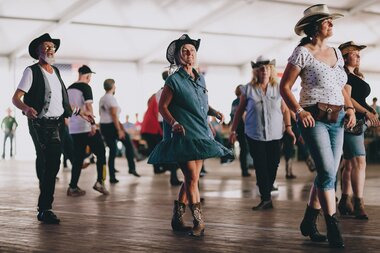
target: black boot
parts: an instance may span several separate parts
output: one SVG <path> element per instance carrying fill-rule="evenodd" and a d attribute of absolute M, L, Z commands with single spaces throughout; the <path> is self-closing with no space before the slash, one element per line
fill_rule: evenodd
<path fill-rule="evenodd" d="M 303 236 L 309 236 L 311 240 L 312 241 L 317 242 L 321 242 L 326 241 L 327 237 L 321 234 L 320 234 L 317 228 L 317 223 L 316 225 L 317 218 L 320 212 L 320 209 L 313 209 L 312 207 L 308 206 L 307 207 L 303 219 L 300 226 L 300 229 Z"/>
<path fill-rule="evenodd" d="M 171 224 L 173 231 L 178 231 L 183 232 L 190 231 L 191 229 L 191 227 L 184 224 L 183 217 L 185 213 L 186 207 L 187 206 L 183 203 L 176 200 L 174 202 L 173 212 L 173 216 L 172 219 Z"/>
<path fill-rule="evenodd" d="M 335 248 L 344 248 L 344 243 L 340 230 L 339 226 L 339 222 L 336 217 L 336 214 L 331 215 L 333 216 L 327 215 L 325 215 L 325 219 L 327 228 L 327 238 L 329 242 L 330 247 Z"/>

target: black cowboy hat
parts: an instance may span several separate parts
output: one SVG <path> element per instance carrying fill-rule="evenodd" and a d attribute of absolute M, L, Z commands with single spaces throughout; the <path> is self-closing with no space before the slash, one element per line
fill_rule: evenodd
<path fill-rule="evenodd" d="M 200 44 L 200 39 L 196 40 L 191 39 L 187 34 L 183 34 L 179 39 L 172 41 L 169 45 L 167 49 L 166 56 L 167 60 L 172 64 L 174 64 L 175 56 L 176 52 L 177 54 L 182 45 L 187 44 L 193 44 L 197 52 Z"/>
<path fill-rule="evenodd" d="M 55 51 L 57 51 L 60 45 L 60 39 L 53 39 L 47 32 L 39 37 L 33 40 L 29 45 L 29 53 L 32 58 L 37 59 L 39 58 L 37 53 L 37 49 L 40 44 L 44 42 L 50 42 L 54 43 L 55 47 Z"/>

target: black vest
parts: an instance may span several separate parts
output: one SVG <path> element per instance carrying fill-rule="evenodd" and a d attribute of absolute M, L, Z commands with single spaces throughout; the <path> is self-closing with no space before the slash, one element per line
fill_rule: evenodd
<path fill-rule="evenodd" d="M 31 87 L 28 92 L 24 96 L 24 103 L 33 108 L 34 108 L 39 115 L 46 102 L 45 99 L 45 83 L 42 71 L 37 63 L 30 66 L 33 74 L 33 79 Z M 61 84 L 62 88 L 62 96 L 63 100 L 62 101 L 64 110 L 63 117 L 70 117 L 72 114 L 72 110 L 69 101 L 66 88 L 62 79 L 61 78 L 58 68 L 52 66 Z"/>

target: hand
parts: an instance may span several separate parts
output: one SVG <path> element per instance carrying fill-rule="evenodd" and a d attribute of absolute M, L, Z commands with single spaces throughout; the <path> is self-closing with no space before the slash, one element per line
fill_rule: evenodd
<path fill-rule="evenodd" d="M 183 135 L 184 137 L 185 133 L 185 129 L 182 125 L 177 122 L 175 123 L 174 123 L 172 127 L 172 131 L 175 133 L 179 133 Z"/>
<path fill-rule="evenodd" d="M 356 119 L 355 112 L 352 110 L 347 110 L 346 112 L 346 116 L 345 116 L 347 120 L 347 128 L 351 128 L 355 126 L 356 124 Z"/>
<path fill-rule="evenodd" d="M 370 121 L 370 125 L 373 126 L 379 126 L 379 122 L 378 115 L 370 112 L 365 114 L 365 118 L 369 121 Z"/>
<path fill-rule="evenodd" d="M 215 115 L 215 117 L 219 120 L 219 124 L 222 124 L 224 121 L 224 116 L 221 112 L 217 111 Z"/>
<path fill-rule="evenodd" d="M 292 138 L 292 142 L 294 146 L 296 144 L 296 140 L 297 140 L 295 135 L 294 132 L 293 132 L 291 127 L 286 127 L 286 133 Z"/>
<path fill-rule="evenodd" d="M 303 110 L 298 115 L 299 119 L 302 123 L 305 128 L 312 127 L 316 126 L 315 125 L 315 121 L 313 117 L 310 112 Z"/>
<path fill-rule="evenodd" d="M 23 111 L 26 116 L 31 119 L 36 119 L 38 115 L 37 111 L 34 108 L 30 107 L 26 107 L 28 108 Z"/>
<path fill-rule="evenodd" d="M 94 136 L 96 133 L 97 128 L 95 124 L 93 125 L 91 125 L 91 129 L 88 135 L 89 136 Z"/>
<path fill-rule="evenodd" d="M 237 135 L 235 131 L 231 131 L 229 138 L 229 142 L 232 144 L 234 144 L 236 140 Z"/>
<path fill-rule="evenodd" d="M 119 140 L 124 140 L 125 138 L 125 133 L 123 129 L 119 129 L 117 133 L 118 135 Z"/>
<path fill-rule="evenodd" d="M 90 112 L 83 110 L 81 110 L 79 116 L 83 118 L 85 120 L 91 123 L 92 124 L 96 123 L 95 122 L 95 116 L 90 113 Z"/>

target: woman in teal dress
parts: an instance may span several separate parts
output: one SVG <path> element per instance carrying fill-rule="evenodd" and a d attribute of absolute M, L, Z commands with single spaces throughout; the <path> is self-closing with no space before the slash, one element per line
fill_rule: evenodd
<path fill-rule="evenodd" d="M 201 208 L 198 184 L 200 171 L 202 166 L 203 160 L 212 157 L 232 156 L 232 152 L 214 140 L 212 133 L 208 125 L 207 115 L 218 117 L 219 121 L 223 119 L 223 114 L 215 110 L 208 105 L 208 96 L 204 78 L 195 68 L 197 51 L 200 43 L 200 39 L 196 40 L 191 39 L 187 34 L 183 34 L 179 39 L 172 41 L 168 47 L 166 56 L 171 65 L 175 65 L 179 67 L 177 71 L 167 78 L 159 103 L 159 110 L 164 119 L 164 136 L 162 141 L 158 144 L 149 157 L 148 163 L 153 164 L 167 164 L 174 163 L 179 165 L 184 175 L 184 182 L 180 189 L 178 199 L 174 201 L 173 217 L 171 223 L 173 231 L 190 231 L 190 235 L 199 236 L 203 235 L 205 227 Z M 193 219 L 193 228 L 185 226 L 183 219 L 186 207 L 187 203 L 192 211 Z"/>

